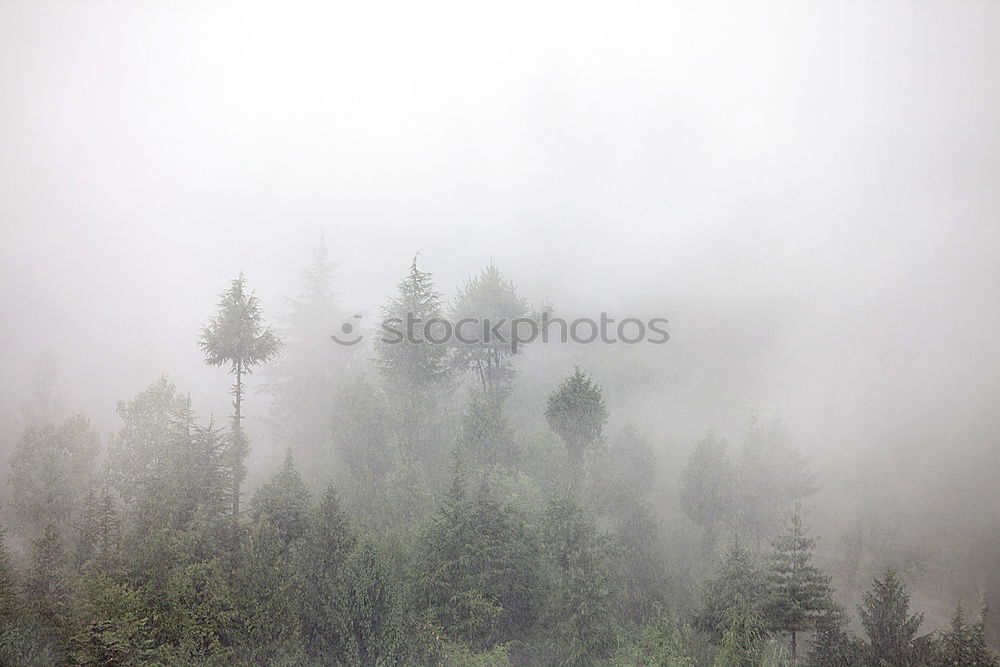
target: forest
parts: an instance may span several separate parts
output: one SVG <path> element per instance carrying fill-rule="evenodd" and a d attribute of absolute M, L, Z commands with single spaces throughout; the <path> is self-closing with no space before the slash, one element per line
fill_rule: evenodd
<path fill-rule="evenodd" d="M 540 391 L 519 384 L 521 360 L 539 354 L 538 344 L 517 347 L 501 340 L 415 344 L 382 338 L 376 324 L 356 349 L 330 339 L 345 330 L 333 263 L 322 240 L 302 271 L 299 292 L 280 313 L 264 312 L 249 271 L 220 286 L 217 307 L 187 342 L 231 387 L 229 415 L 199 416 L 186 389 L 165 373 L 117 404 L 118 429 L 102 436 L 85 414 L 66 414 L 54 355 L 41 356 L 21 411 L 22 430 L 9 458 L 2 512 L 4 538 L 0 555 L 0 665 L 551 665 L 884 667 L 1000 665 L 987 633 L 988 598 L 955 599 L 949 622 L 932 627 L 910 596 L 926 560 L 892 542 L 890 531 L 864 526 L 821 552 L 809 509 L 825 481 L 778 419 L 751 413 L 735 437 L 724 437 L 706 424 L 701 438 L 679 445 L 682 455 L 667 460 L 651 426 L 615 418 L 607 388 L 595 380 L 584 356 L 557 362 Z M 558 304 L 531 305 L 494 263 L 476 272 L 450 296 L 416 255 L 380 309 L 379 318 L 514 320 L 560 312 Z"/>

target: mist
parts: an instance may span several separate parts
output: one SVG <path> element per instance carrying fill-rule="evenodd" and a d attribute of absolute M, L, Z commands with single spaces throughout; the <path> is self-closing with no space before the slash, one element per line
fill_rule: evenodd
<path fill-rule="evenodd" d="M 779 422 L 816 477 L 818 491 L 803 500 L 821 564 L 827 567 L 850 615 L 863 598 L 836 573 L 853 529 L 868 525 L 921 563 L 904 577 L 926 633 L 946 626 L 955 605 L 1000 604 L 1000 448 L 1000 354 L 994 340 L 1000 321 L 1000 7 L 989 2 L 784 3 L 514 3 L 492 8 L 460 4 L 6 2 L 0 4 L 0 405 L 3 514 L 12 500 L 9 459 L 22 435 L 36 358 L 54 352 L 64 413 L 87 415 L 104 444 L 123 428 L 117 409 L 166 374 L 202 420 L 227 428 L 232 414 L 231 375 L 207 364 L 198 337 L 228 285 L 242 271 L 278 335 L 320 238 L 327 245 L 338 321 L 362 321 L 367 340 L 357 348 L 334 351 L 346 385 L 360 377 L 378 383 L 377 323 L 415 257 L 450 310 L 462 288 L 492 262 L 534 310 L 549 304 L 560 317 L 666 317 L 671 338 L 665 345 L 533 344 L 511 358 L 517 372 L 503 409 L 520 442 L 547 432 L 546 399 L 577 366 L 600 386 L 608 411 L 608 440 L 631 422 L 650 440 L 658 478 L 649 500 L 683 579 L 670 610 L 682 624 L 708 574 L 692 570 L 705 540 L 677 501 L 691 450 L 708 431 L 736 446 L 750 421 Z M 267 363 L 248 377 L 246 500 L 278 470 L 290 446 L 316 500 L 327 483 L 309 468 L 350 476 L 342 464 L 308 459 L 275 417 Z M 452 411 L 465 413 L 476 384 L 460 372 Z M 1000 620 L 990 611 L 984 617 L 988 644 L 1000 646 Z M 354 521 L 366 497 L 341 490 Z M 30 535 L 11 539 L 17 558 L 28 559 Z M 428 504 L 448 488 L 443 481 L 427 486 Z"/>

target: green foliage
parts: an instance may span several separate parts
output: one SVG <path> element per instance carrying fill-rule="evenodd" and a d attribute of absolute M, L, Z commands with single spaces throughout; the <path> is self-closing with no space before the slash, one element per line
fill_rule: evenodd
<path fill-rule="evenodd" d="M 404 648 L 401 612 L 398 603 L 397 594 L 390 581 L 384 558 L 372 544 L 366 541 L 359 544 L 347 560 L 346 619 L 346 663 L 368 667 L 395 664 L 400 660 Z"/>
<path fill-rule="evenodd" d="M 861 642 L 847 633 L 842 626 L 836 625 L 818 630 L 815 634 L 810 652 L 805 663 L 810 667 L 853 667 L 864 663 L 865 648 Z"/>
<path fill-rule="evenodd" d="M 233 433 L 229 456 L 232 485 L 231 494 L 234 522 L 239 514 L 240 487 L 245 475 L 244 464 L 247 447 L 241 428 L 242 411 L 243 375 L 252 373 L 254 368 L 275 356 L 281 348 L 281 341 L 264 323 L 258 299 L 247 287 L 245 278 L 241 271 L 238 278 L 232 280 L 229 287 L 220 297 L 216 312 L 202 329 L 199 343 L 207 364 L 214 366 L 228 365 L 230 373 L 236 375 L 233 390 L 234 400 Z"/>
<path fill-rule="evenodd" d="M 608 418 L 608 414 L 600 387 L 577 367 L 572 375 L 565 379 L 553 393 L 549 396 L 545 416 L 550 428 L 562 438 L 567 447 L 572 461 L 581 466 L 585 454 L 603 445 L 604 429 Z"/>
<path fill-rule="evenodd" d="M 757 614 L 767 594 L 763 574 L 763 570 L 752 552 L 740 543 L 738 539 L 734 539 L 722 558 L 716 570 L 703 586 L 700 605 L 694 620 L 696 627 L 709 635 L 715 642 L 721 642 L 728 623 L 732 620 L 729 616 L 729 611 L 738 608 Z"/>
<path fill-rule="evenodd" d="M 230 373 L 237 375 L 251 373 L 255 367 L 273 357 L 281 347 L 281 342 L 269 327 L 265 326 L 258 298 L 247 287 L 246 280 L 242 272 L 220 296 L 216 312 L 202 329 L 199 344 L 208 364 L 214 366 L 228 365 Z"/>
<path fill-rule="evenodd" d="M 467 472 L 457 461 L 450 488 L 424 530 L 421 562 L 420 595 L 435 621 L 441 622 L 452 636 L 477 648 L 487 648 L 524 636 L 537 617 L 538 575 L 537 540 L 515 508 L 501 499 L 495 482 L 487 477 L 483 479 L 474 495 L 467 493 Z"/>
<path fill-rule="evenodd" d="M 734 484 L 736 477 L 728 448 L 725 442 L 709 432 L 694 447 L 681 473 L 681 506 L 690 519 L 705 529 L 708 536 L 707 544 L 711 546 L 720 528 L 727 522 L 732 520 L 734 513 Z"/>
<path fill-rule="evenodd" d="M 331 425 L 331 407 L 354 374 L 350 366 L 355 348 L 334 344 L 330 335 L 343 336 L 340 327 L 350 320 L 339 304 L 333 288 L 333 263 L 329 257 L 325 240 L 322 236 L 313 250 L 311 261 L 302 272 L 300 293 L 287 301 L 287 313 L 278 320 L 282 349 L 264 370 L 267 390 L 273 400 L 271 406 L 271 424 L 278 442 L 294 444 L 298 458 L 313 463 L 301 471 L 309 488 L 317 488 L 328 479 L 334 469 L 329 457 L 332 448 Z"/>
<path fill-rule="evenodd" d="M 288 551 L 288 532 L 277 527 L 271 521 L 270 514 L 262 514 L 250 529 L 243 557 L 239 566 L 234 573 L 233 597 L 235 630 L 234 657 L 241 664 L 294 665 L 302 663 L 305 654 L 300 635 L 299 606 L 293 561 Z"/>
<path fill-rule="evenodd" d="M 141 591 L 131 588 L 127 585 L 115 582 L 106 575 L 98 574 L 87 583 L 87 611 L 83 628 L 71 638 L 70 654 L 75 664 L 119 665 L 152 662 L 156 657 L 155 643 L 152 634 L 152 623 Z"/>
<path fill-rule="evenodd" d="M 336 490 L 331 485 L 326 491 L 318 507 L 313 512 L 308 531 L 296 555 L 298 564 L 297 596 L 299 601 L 302 636 L 308 656 L 314 661 L 324 664 L 332 664 L 346 660 L 349 627 L 347 602 L 348 578 L 346 564 L 356 545 L 356 539 L 350 527 L 348 519 L 341 507 Z"/>
<path fill-rule="evenodd" d="M 12 525 L 19 533 L 30 534 L 43 525 L 56 524 L 65 528 L 73 522 L 92 479 L 99 448 L 97 434 L 87 418 L 79 415 L 68 418 L 57 426 L 47 422 L 40 426 L 28 425 L 11 456 L 8 480 L 10 488 Z"/>
<path fill-rule="evenodd" d="M 527 303 L 518 293 L 512 282 L 505 278 L 492 261 L 479 275 L 468 280 L 457 295 L 450 319 L 457 325 L 463 319 L 475 320 L 475 325 L 469 324 L 460 332 L 465 339 L 473 342 L 466 343 L 456 337 L 457 345 L 455 363 L 460 368 L 473 370 L 486 397 L 496 403 L 501 403 L 510 391 L 514 374 L 511 357 L 518 352 L 513 335 L 517 320 L 528 315 Z"/>
<path fill-rule="evenodd" d="M 624 634 L 619 639 L 617 647 L 612 655 L 610 663 L 613 667 L 695 667 L 695 660 L 687 655 L 682 635 L 672 617 L 663 613 L 658 610 L 647 621 L 632 631 Z"/>
<path fill-rule="evenodd" d="M 890 568 L 885 571 L 883 580 L 875 580 L 870 590 L 865 594 L 863 603 L 858 609 L 859 618 L 868 640 L 866 650 L 868 659 L 874 664 L 906 665 L 915 663 L 918 656 L 923 652 L 922 643 L 917 635 L 924 614 L 909 614 L 909 596 L 894 570 Z"/>
<path fill-rule="evenodd" d="M 807 533 L 802 521 L 801 508 L 797 505 L 785 530 L 772 542 L 772 551 L 766 569 L 768 594 L 762 609 L 766 625 L 772 630 L 789 633 L 791 637 L 791 653 L 794 661 L 796 655 L 796 635 L 801 632 L 833 627 L 841 623 L 842 611 L 835 603 L 829 577 L 820 571 L 812 562 L 816 542 Z"/>
<path fill-rule="evenodd" d="M 764 664 L 766 653 L 764 619 L 753 605 L 744 600 L 737 599 L 733 605 L 724 611 L 721 625 L 722 635 L 719 653 L 714 663 L 714 667 L 759 667 Z"/>
<path fill-rule="evenodd" d="M 983 619 L 986 613 L 985 603 L 979 619 L 971 624 L 966 622 L 962 606 L 959 602 L 952 616 L 948 628 L 941 632 L 937 644 L 937 652 L 933 664 L 940 667 L 960 665 L 971 667 L 998 667 L 1000 660 L 987 646 Z"/>
<path fill-rule="evenodd" d="M 598 531 L 595 515 L 583 505 L 575 491 L 563 491 L 550 501 L 543 518 L 543 536 L 549 570 L 543 623 L 556 663 L 570 665 L 600 664 L 608 659 L 613 648 L 617 629 L 614 615 L 615 603 L 610 586 L 610 573 L 615 556 L 610 537 Z"/>
<path fill-rule="evenodd" d="M 310 498 L 308 490 L 296 468 L 291 449 L 289 449 L 281 469 L 255 493 L 251 501 L 251 517 L 254 522 L 266 521 L 275 529 L 280 540 L 286 546 L 304 537 L 308 528 Z"/>

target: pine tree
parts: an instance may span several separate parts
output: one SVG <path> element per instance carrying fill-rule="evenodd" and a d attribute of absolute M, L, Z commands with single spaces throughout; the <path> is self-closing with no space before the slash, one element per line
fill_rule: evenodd
<path fill-rule="evenodd" d="M 332 485 L 327 488 L 318 507 L 313 512 L 307 533 L 298 553 L 298 596 L 301 608 L 302 635 L 307 653 L 312 660 L 322 664 L 333 664 L 346 661 L 348 634 L 347 586 L 346 564 L 357 543 L 347 516 L 342 509 L 336 489 Z"/>
<path fill-rule="evenodd" d="M 84 503 L 84 507 L 80 530 L 80 540 L 78 545 L 79 559 L 83 562 L 95 557 L 104 557 L 115 551 L 118 545 L 121 520 L 115 500 L 109 487 L 105 485 L 99 493 L 90 491 Z"/>
<path fill-rule="evenodd" d="M 357 546 L 347 561 L 347 584 L 346 663 L 370 667 L 395 664 L 399 662 L 403 649 L 403 640 L 400 610 L 396 592 L 390 580 L 383 555 L 369 542 L 365 541 Z"/>
<path fill-rule="evenodd" d="M 986 611 L 985 604 L 978 621 L 970 625 L 966 622 L 961 602 L 959 602 L 950 620 L 948 628 L 940 633 L 937 654 L 934 664 L 940 667 L 952 666 L 973 667 L 996 667 L 1000 662 L 995 654 L 987 648 L 983 619 Z"/>
<path fill-rule="evenodd" d="M 244 554 L 239 567 L 235 570 L 233 592 L 235 615 L 237 621 L 235 659 L 241 664 L 293 665 L 302 664 L 305 655 L 300 635 L 299 605 L 295 583 L 295 572 L 287 541 L 288 534 L 277 528 L 270 520 L 270 514 L 260 515 L 250 528 Z"/>
<path fill-rule="evenodd" d="M 306 535 L 308 524 L 310 499 L 308 490 L 296 468 L 291 449 L 289 449 L 281 469 L 256 492 L 251 502 L 251 515 L 254 522 L 265 520 L 273 526 L 282 542 L 287 546 Z"/>
<path fill-rule="evenodd" d="M 892 568 L 887 568 L 883 580 L 875 580 L 870 590 L 865 593 L 863 603 L 858 609 L 860 621 L 868 639 L 866 650 L 873 664 L 905 665 L 912 664 L 915 657 L 921 652 L 923 639 L 916 636 L 924 615 L 909 613 L 909 597 L 903 585 Z"/>
<path fill-rule="evenodd" d="M 382 330 L 376 331 L 375 340 L 376 361 L 389 409 L 393 419 L 393 444 L 401 451 L 394 454 L 394 458 L 415 463 L 422 468 L 417 477 L 435 478 L 439 471 L 446 470 L 450 419 L 450 397 L 453 386 L 446 335 L 450 325 L 446 323 L 440 294 L 436 289 L 431 274 L 419 269 L 415 255 L 406 276 L 397 286 L 397 292 L 382 309 Z"/>
<path fill-rule="evenodd" d="M 789 434 L 778 421 L 762 422 L 756 416 L 751 419 L 735 462 L 735 501 L 739 511 L 739 527 L 746 530 L 757 546 L 780 529 L 787 508 L 817 492 L 815 474 L 809 471 L 805 460 L 790 440 Z"/>
<path fill-rule="evenodd" d="M 614 612 L 616 605 L 610 585 L 610 570 L 615 557 L 609 537 L 599 532 L 594 514 L 583 506 L 576 492 L 571 489 L 558 494 L 547 506 L 543 528 L 546 558 L 550 569 L 543 624 L 559 664 L 576 665 L 605 664 L 613 646 L 616 630 Z"/>
<path fill-rule="evenodd" d="M 452 312 L 452 319 L 456 327 L 455 336 L 458 346 L 456 361 L 460 368 L 474 370 L 484 394 L 497 411 L 510 390 L 514 374 L 511 358 L 519 352 L 514 340 L 516 321 L 526 317 L 529 311 L 525 299 L 519 295 L 513 283 L 503 275 L 492 261 L 478 276 L 469 279 L 458 294 Z M 457 330 L 462 319 L 472 322 Z"/>
<path fill-rule="evenodd" d="M 46 626 L 53 627 L 62 623 L 67 617 L 70 591 L 70 583 L 64 555 L 64 549 L 60 532 L 51 524 L 46 524 L 40 534 L 32 541 L 31 560 L 25 583 L 25 595 L 33 612 L 41 619 Z"/>
<path fill-rule="evenodd" d="M 352 358 L 356 348 L 336 344 L 330 336 L 341 335 L 341 327 L 346 324 L 353 325 L 339 303 L 333 287 L 334 264 L 329 257 L 325 237 L 321 235 L 317 245 L 313 248 L 311 261 L 302 272 L 299 294 L 287 302 L 287 312 L 278 321 L 283 344 L 280 352 L 264 370 L 267 390 L 272 397 L 272 421 L 278 441 L 293 443 L 299 456 L 314 463 L 301 472 L 311 489 L 333 471 L 328 463 L 333 444 L 330 429 L 331 406 L 353 375 Z"/>
<path fill-rule="evenodd" d="M 766 571 L 766 576 L 769 593 L 763 609 L 766 624 L 771 630 L 789 633 L 791 640 L 791 658 L 794 665 L 797 658 L 797 633 L 831 627 L 841 624 L 842 611 L 834 601 L 829 577 L 820 571 L 812 562 L 816 541 L 808 535 L 802 521 L 800 506 L 796 506 L 785 531 L 774 540 Z"/>
<path fill-rule="evenodd" d="M 680 497 L 682 509 L 689 518 L 705 530 L 704 551 L 710 554 L 714 549 L 721 528 L 732 521 L 735 512 L 734 487 L 736 477 L 731 458 L 726 442 L 708 433 L 695 445 L 681 473 L 681 488 Z"/>
<path fill-rule="evenodd" d="M 233 439 L 230 456 L 232 476 L 232 508 L 234 521 L 239 517 L 240 487 L 245 476 L 244 463 L 247 447 L 242 428 L 242 418 L 243 378 L 276 354 L 281 346 L 280 340 L 264 323 L 258 299 L 247 287 L 242 271 L 238 278 L 232 280 L 229 287 L 220 297 L 216 313 L 202 329 L 200 339 L 200 348 L 204 352 L 206 363 L 213 366 L 229 365 L 229 372 L 235 376 L 234 391 Z"/>
<path fill-rule="evenodd" d="M 806 664 L 810 667 L 854 667 L 864 663 L 865 648 L 858 639 L 848 634 L 842 624 L 819 629 L 815 634 Z"/>
<path fill-rule="evenodd" d="M 451 487 L 425 531 L 421 568 L 421 592 L 424 605 L 452 637 L 467 642 L 475 648 L 484 649 L 524 636 L 537 617 L 539 579 L 537 553 L 539 548 L 525 522 L 514 508 L 500 498 L 498 489 L 489 477 L 483 478 L 475 495 L 467 494 L 465 474 L 458 463 L 453 474 Z"/>
<path fill-rule="evenodd" d="M 753 553 L 739 542 L 737 537 L 730 545 L 720 561 L 714 573 L 702 587 L 700 604 L 694 620 L 695 627 L 708 634 L 716 644 L 722 641 L 727 622 L 727 611 L 739 607 L 745 608 L 758 613 L 765 600 L 766 592 L 763 571 Z"/>
<path fill-rule="evenodd" d="M 595 450 L 603 444 L 604 430 L 608 417 L 608 413 L 600 387 L 577 367 L 572 375 L 565 379 L 549 397 L 545 414 L 548 425 L 564 440 L 575 467 L 579 469 L 587 452 Z"/>
<path fill-rule="evenodd" d="M 12 515 L 15 529 L 22 534 L 33 535 L 41 525 L 50 525 L 64 529 L 69 527 L 75 519 L 93 479 L 96 458 L 99 450 L 97 434 L 86 417 L 78 415 L 68 418 L 59 425 L 28 426 L 10 457 L 9 479 Z"/>

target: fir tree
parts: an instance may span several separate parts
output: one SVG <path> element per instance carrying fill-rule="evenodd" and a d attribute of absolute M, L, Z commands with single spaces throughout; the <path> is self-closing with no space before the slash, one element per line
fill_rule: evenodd
<path fill-rule="evenodd" d="M 793 665 L 797 658 L 797 633 L 839 625 L 842 611 L 834 601 L 829 577 L 821 572 L 812 562 L 816 541 L 808 535 L 802 521 L 801 508 L 796 505 L 785 531 L 774 540 L 766 571 L 768 594 L 763 611 L 766 624 L 771 630 L 788 633 L 791 640 L 791 656 Z"/>
<path fill-rule="evenodd" d="M 735 512 L 734 485 L 736 478 L 728 447 L 724 441 L 708 433 L 695 445 L 681 473 L 681 506 L 686 515 L 705 530 L 704 551 L 709 554 L 714 550 L 717 537 L 722 527 L 732 521 Z"/>
<path fill-rule="evenodd" d="M 875 580 L 870 590 L 865 593 L 863 603 L 858 609 L 860 621 L 868 639 L 866 651 L 873 664 L 907 665 L 912 664 L 923 649 L 924 639 L 916 636 L 923 619 L 923 614 L 909 614 L 909 596 L 894 570 L 889 567 L 882 580 Z"/>
<path fill-rule="evenodd" d="M 577 367 L 572 375 L 565 379 L 549 397 L 545 414 L 549 427 L 562 438 L 576 467 L 580 467 L 587 452 L 595 450 L 603 444 L 605 426 L 608 418 L 608 414 L 600 387 Z"/>
<path fill-rule="evenodd" d="M 348 578 L 346 572 L 346 563 L 356 544 L 356 539 L 341 505 L 335 488 L 331 485 L 327 489 L 312 516 L 307 534 L 298 553 L 298 595 L 301 607 L 302 635 L 306 650 L 311 659 L 322 664 L 334 664 L 347 661 L 348 623 L 347 596 Z"/>
<path fill-rule="evenodd" d="M 384 557 L 371 543 L 366 541 L 359 544 L 348 559 L 346 568 L 348 575 L 346 595 L 347 612 L 346 635 L 346 663 L 370 667 L 399 663 L 403 650 L 403 640 L 400 609 L 396 593 L 388 575 Z"/>
<path fill-rule="evenodd" d="M 233 437 L 230 456 L 232 476 L 231 500 L 234 522 L 239 515 L 240 503 L 240 488 L 245 474 L 244 463 L 247 447 L 242 428 L 242 405 L 244 376 L 250 374 L 257 366 L 273 357 L 280 350 L 281 342 L 264 323 L 258 299 L 247 287 L 245 276 L 241 273 L 238 278 L 232 280 L 229 287 L 220 297 L 216 313 L 202 329 L 200 339 L 200 348 L 204 352 L 206 363 L 213 366 L 228 365 L 230 373 L 236 376 L 233 391 L 234 398 Z"/>
<path fill-rule="evenodd" d="M 492 261 L 479 275 L 468 280 L 457 296 L 452 311 L 452 319 L 456 327 L 455 336 L 458 343 L 456 361 L 460 368 L 473 370 L 489 402 L 497 411 L 510 390 L 514 373 L 511 359 L 518 351 L 514 338 L 516 321 L 528 315 L 527 303 L 518 293 L 512 282 L 505 278 Z M 463 319 L 473 322 L 457 330 Z"/>
<path fill-rule="evenodd" d="M 727 611 L 739 607 L 759 612 L 765 598 L 766 590 L 762 569 L 753 553 L 740 543 L 739 539 L 734 539 L 720 561 L 715 571 L 702 587 L 700 604 L 694 620 L 695 627 L 704 632 L 716 643 L 721 642 L 727 622 Z"/>
<path fill-rule="evenodd" d="M 308 490 L 296 468 L 291 449 L 289 449 L 281 469 L 256 492 L 251 502 L 251 515 L 254 521 L 266 520 L 275 529 L 280 540 L 287 546 L 305 536 L 308 525 L 310 499 Z"/>

